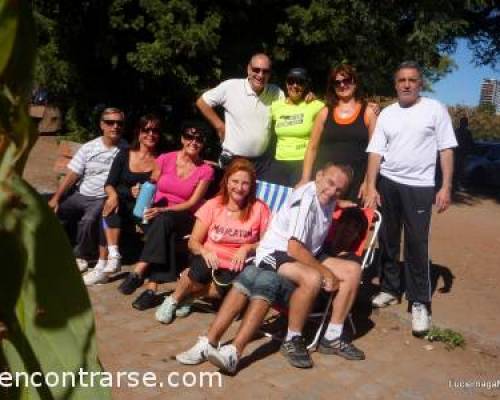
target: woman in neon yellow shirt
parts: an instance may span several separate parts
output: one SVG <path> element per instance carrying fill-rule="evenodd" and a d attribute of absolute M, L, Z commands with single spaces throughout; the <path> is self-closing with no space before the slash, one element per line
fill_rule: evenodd
<path fill-rule="evenodd" d="M 302 68 L 293 68 L 287 74 L 286 83 L 287 97 L 283 100 L 278 100 L 272 103 L 271 110 L 273 126 L 277 138 L 276 151 L 271 167 L 263 180 L 292 187 L 301 179 L 303 161 L 310 137 L 315 118 L 324 107 L 324 103 L 318 100 L 306 102 L 305 98 L 308 92 L 310 80 L 307 71 Z"/>

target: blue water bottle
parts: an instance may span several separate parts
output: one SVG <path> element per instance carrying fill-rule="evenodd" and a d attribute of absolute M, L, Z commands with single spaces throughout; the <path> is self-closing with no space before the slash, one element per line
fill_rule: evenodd
<path fill-rule="evenodd" d="M 147 220 L 144 219 L 144 211 L 151 206 L 156 190 L 156 184 L 150 182 L 146 182 L 141 185 L 140 191 L 138 197 L 137 197 L 135 206 L 133 210 L 133 215 L 138 218 L 141 219 L 143 224 L 147 224 Z"/>

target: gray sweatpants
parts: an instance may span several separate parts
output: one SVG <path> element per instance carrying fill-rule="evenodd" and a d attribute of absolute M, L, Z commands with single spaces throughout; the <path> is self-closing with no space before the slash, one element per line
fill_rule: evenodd
<path fill-rule="evenodd" d="M 103 204 L 105 199 L 81 195 L 77 190 L 60 203 L 57 215 L 67 231 L 71 231 L 71 227 L 76 224 L 77 228 L 74 249 L 75 256 L 79 258 L 89 259 L 93 259 L 97 256 L 99 240 L 98 225 L 101 219 L 102 210 Z"/>

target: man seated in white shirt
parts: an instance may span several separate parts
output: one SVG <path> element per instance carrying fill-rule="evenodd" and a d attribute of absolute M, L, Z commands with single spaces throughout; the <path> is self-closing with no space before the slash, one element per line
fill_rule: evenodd
<path fill-rule="evenodd" d="M 57 214 L 66 229 L 74 223 L 78 223 L 74 252 L 80 271 L 85 271 L 88 266 L 88 260 L 93 258 L 97 254 L 98 244 L 98 222 L 101 216 L 102 208 L 106 195 L 104 187 L 112 163 L 120 147 L 126 146 L 126 142 L 121 138 L 124 122 L 124 113 L 116 108 L 106 108 L 101 115 L 99 126 L 102 132 L 101 136 L 82 145 L 68 164 L 68 172 L 60 184 L 57 190 L 50 200 L 48 204 Z M 76 191 L 70 192 L 76 185 Z"/>
<path fill-rule="evenodd" d="M 353 173 L 351 168 L 343 165 L 328 164 L 317 173 L 316 180 L 300 187 L 291 194 L 285 206 L 282 207 L 271 223 L 256 252 L 256 260 L 258 267 L 274 267 L 279 274 L 296 284 L 297 288 L 291 295 L 289 306 L 289 319 L 287 335 L 281 347 L 281 351 L 293 366 L 300 368 L 309 368 L 313 365 L 302 336 L 303 327 L 321 288 L 328 292 L 336 291 L 331 319 L 318 348 L 319 353 L 338 355 L 350 360 L 361 360 L 365 358 L 364 353 L 346 340 L 343 334 L 343 326 L 357 294 L 361 276 L 360 263 L 356 260 L 340 257 L 332 257 L 323 252 L 323 245 L 331 225 L 333 212 L 338 201 L 349 187 Z"/>

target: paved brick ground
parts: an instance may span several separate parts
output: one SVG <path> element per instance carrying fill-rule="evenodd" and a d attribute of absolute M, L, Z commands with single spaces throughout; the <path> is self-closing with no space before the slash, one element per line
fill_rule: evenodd
<path fill-rule="evenodd" d="M 458 197 L 451 208 L 444 214 L 434 216 L 431 239 L 431 254 L 440 276 L 437 287 L 449 289 L 435 292 L 433 303 L 434 320 L 437 325 L 454 329 L 464 334 L 468 342 L 465 350 L 447 351 L 442 344 L 432 344 L 432 348 L 426 347 L 428 343 L 414 338 L 410 335 L 408 318 L 404 304 L 369 315 L 369 319 L 360 324 L 361 337 L 355 342 L 367 353 L 367 360 L 360 362 L 348 362 L 334 356 L 313 355 L 316 366 L 313 370 L 302 371 L 291 368 L 277 351 L 276 344 L 263 337 L 251 344 L 237 377 L 223 377 L 222 388 L 169 388 L 166 383 L 168 374 L 174 372 L 216 372 L 209 364 L 188 368 L 177 363 L 170 357 L 194 344 L 198 335 L 207 329 L 214 315 L 197 313 L 164 327 L 153 320 L 153 311 L 137 312 L 130 305 L 133 298 L 124 297 L 116 291 L 117 282 L 89 289 L 96 316 L 100 356 L 105 368 L 110 371 L 154 371 L 165 383 L 164 388 L 114 388 L 114 399 L 163 399 L 171 397 L 189 399 L 219 398 L 256 399 L 317 399 L 330 398 L 379 399 L 454 399 L 500 398 L 500 320 L 497 313 L 500 300 L 498 265 L 500 202 L 498 196 L 493 200 L 465 194 Z M 55 190 L 56 182 L 53 166 L 56 158 L 56 142 L 54 137 L 41 137 L 31 153 L 25 173 L 25 178 L 41 192 Z M 487 380 L 497 385 L 496 389 L 464 389 L 459 386 L 465 382 Z M 226 339 L 231 338 L 238 324 L 234 324 Z"/>
<path fill-rule="evenodd" d="M 161 325 L 154 320 L 153 310 L 138 312 L 130 306 L 134 296 L 123 296 L 116 289 L 118 282 L 108 284 L 94 287 L 89 289 L 97 320 L 97 332 L 101 361 L 108 371 L 153 371 L 164 383 L 164 387 L 146 388 L 117 388 L 113 389 L 114 399 L 132 399 L 157 400 L 172 397 L 182 399 L 226 398 L 251 399 L 320 399 L 333 398 L 374 399 L 423 399 L 500 398 L 500 362 L 495 354 L 489 353 L 472 343 L 464 349 L 446 350 L 444 344 L 427 342 L 412 337 L 409 331 L 409 325 L 389 311 L 373 312 L 367 321 L 358 322 L 363 335 L 355 341 L 366 352 L 367 360 L 359 362 L 346 361 L 338 357 L 313 353 L 315 368 L 308 370 L 296 370 L 279 353 L 277 343 L 264 337 L 254 340 L 242 361 L 242 368 L 235 377 L 222 376 L 222 387 L 215 387 L 174 388 L 168 387 L 167 375 L 173 372 L 184 373 L 217 372 L 216 368 L 207 363 L 190 367 L 180 365 L 171 357 L 193 345 L 198 335 L 204 332 L 213 318 L 212 314 L 196 312 L 184 319 L 179 319 L 170 325 Z M 484 380 L 495 381 L 498 389 L 461 389 L 454 386 L 465 380 Z M 235 334 L 236 322 L 224 340 L 228 340 Z M 172 288 L 170 284 L 165 286 L 165 292 Z M 190 385 L 193 377 L 186 376 Z"/>

